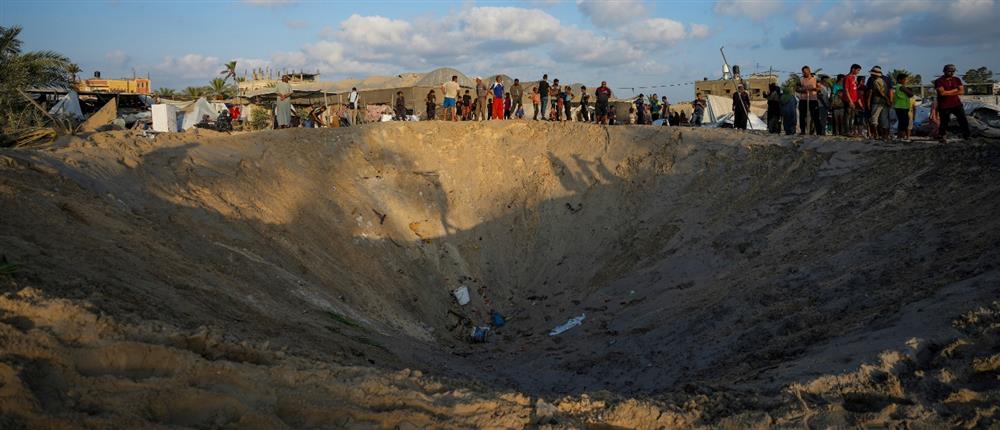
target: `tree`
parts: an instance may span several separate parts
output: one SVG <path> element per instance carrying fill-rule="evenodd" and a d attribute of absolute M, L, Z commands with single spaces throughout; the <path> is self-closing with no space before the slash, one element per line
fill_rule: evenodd
<path fill-rule="evenodd" d="M 912 73 L 905 69 L 894 69 L 890 72 L 889 77 L 895 81 L 898 80 L 898 76 L 901 74 L 904 74 L 908 76 L 907 85 L 919 85 L 922 83 L 922 79 L 921 75 Z"/>
<path fill-rule="evenodd" d="M 74 63 L 69 63 L 66 68 L 66 72 L 70 74 L 72 78 L 72 82 L 75 83 L 77 80 L 77 74 L 78 74 L 82 71 L 80 67 L 76 64 Z"/>
<path fill-rule="evenodd" d="M 19 35 L 22 30 L 20 26 L 6 27 L 0 26 L 0 132 L 10 132 L 14 129 L 44 124 L 45 118 L 35 109 L 30 107 L 25 99 L 19 94 L 18 90 L 33 87 L 68 87 L 70 83 L 70 75 L 67 70 L 71 60 L 53 51 L 35 51 L 22 53 Z"/>
<path fill-rule="evenodd" d="M 176 90 L 169 88 L 161 87 L 154 92 L 155 95 L 159 97 L 164 98 L 170 99 L 175 98 L 177 94 Z"/>
<path fill-rule="evenodd" d="M 210 90 L 209 94 L 221 99 L 226 98 L 230 96 L 232 92 L 232 88 L 227 84 L 225 79 L 215 78 L 210 81 Z"/>
<path fill-rule="evenodd" d="M 201 97 L 206 94 L 204 87 L 197 87 L 189 86 L 184 89 L 182 94 L 185 98 L 193 100 Z"/>
<path fill-rule="evenodd" d="M 227 81 L 231 77 L 235 79 L 236 77 L 236 71 L 237 61 L 231 61 L 224 64 L 225 70 L 221 71 L 219 75 L 224 75 L 223 82 Z"/>
<path fill-rule="evenodd" d="M 977 69 L 970 69 L 963 75 L 962 79 L 967 83 L 994 83 L 997 81 L 993 79 L 993 73 L 988 67 L 981 67 Z"/>

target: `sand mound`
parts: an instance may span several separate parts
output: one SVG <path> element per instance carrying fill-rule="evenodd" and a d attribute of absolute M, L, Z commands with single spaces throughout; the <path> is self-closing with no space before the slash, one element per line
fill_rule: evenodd
<path fill-rule="evenodd" d="M 290 130 L 242 134 L 190 133 L 147 137 L 122 131 L 66 140 L 50 151 L 0 151 L 0 253 L 19 269 L 0 281 L 0 427 L 91 428 L 177 426 L 201 428 L 492 427 L 615 425 L 636 428 L 777 425 L 835 426 L 917 422 L 933 426 L 995 426 L 1000 387 L 996 355 L 1000 288 L 1000 223 L 997 219 L 1000 151 L 995 144 L 883 146 L 847 140 L 762 137 L 725 131 L 528 123 L 452 124 L 436 123 L 379 124 L 340 130 Z M 481 345 L 467 342 L 471 325 L 488 325 L 494 309 L 508 320 Z M 582 313 L 584 323 L 556 337 L 550 329 Z M 471 303 L 460 307 L 450 291 L 463 286 L 471 291 Z"/>

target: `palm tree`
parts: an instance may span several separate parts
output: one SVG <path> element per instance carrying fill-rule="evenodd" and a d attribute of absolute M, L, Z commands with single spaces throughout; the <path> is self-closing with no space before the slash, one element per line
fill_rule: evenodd
<path fill-rule="evenodd" d="M 169 88 L 162 87 L 158 89 L 153 93 L 158 97 L 170 99 L 175 98 L 177 94 L 176 90 Z"/>
<path fill-rule="evenodd" d="M 226 80 L 221 78 L 215 78 L 210 81 L 209 85 L 210 89 L 209 93 L 219 99 L 227 98 L 231 93 L 231 89 L 226 82 Z"/>
<path fill-rule="evenodd" d="M 74 63 L 70 63 L 66 68 L 66 72 L 70 74 L 72 78 L 72 82 L 75 83 L 77 80 L 77 74 L 79 74 L 82 70 L 78 65 Z"/>
<path fill-rule="evenodd" d="M 225 63 L 224 67 L 227 68 L 221 72 L 220 71 L 220 75 L 225 75 L 224 79 L 223 77 L 224 82 L 231 77 L 235 79 L 236 77 L 236 69 L 237 61 L 232 61 Z"/>
<path fill-rule="evenodd" d="M 203 87 L 196 87 L 188 86 L 183 91 L 183 97 L 194 100 L 199 98 L 203 96 L 205 92 L 204 91 Z"/>
<path fill-rule="evenodd" d="M 70 75 L 67 70 L 71 60 L 53 51 L 35 51 L 22 53 L 21 48 L 22 43 L 18 37 L 22 30 L 20 26 L 4 27 L 0 26 L 0 132 L 27 125 L 39 125 L 44 122 L 34 109 L 30 108 L 18 91 L 24 88 L 50 86 L 65 87 L 70 84 Z"/>

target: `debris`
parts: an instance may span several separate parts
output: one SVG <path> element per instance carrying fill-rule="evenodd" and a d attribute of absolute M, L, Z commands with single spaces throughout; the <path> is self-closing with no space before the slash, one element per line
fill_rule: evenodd
<path fill-rule="evenodd" d="M 380 212 L 374 209 L 372 209 L 372 210 L 380 220 L 380 225 L 384 224 L 385 219 L 387 215 Z"/>
<path fill-rule="evenodd" d="M 112 98 L 102 108 L 92 115 L 80 125 L 80 130 L 87 132 L 92 132 L 97 131 L 103 126 L 111 124 L 117 119 L 118 114 L 117 103 L 116 99 Z M 122 122 L 121 127 L 124 128 L 124 122 Z"/>
<path fill-rule="evenodd" d="M 491 318 L 493 326 L 497 328 L 504 326 L 506 322 L 504 316 L 495 310 L 491 310 Z"/>
<path fill-rule="evenodd" d="M 468 288 L 465 286 L 461 286 L 453 291 L 453 293 L 459 304 L 459 305 L 464 306 L 470 302 L 470 296 Z"/>
<path fill-rule="evenodd" d="M 578 316 L 573 318 L 572 318 L 565 323 L 561 325 L 556 327 L 551 331 L 550 330 L 549 336 L 556 336 L 572 328 L 580 325 L 585 318 L 585 313 Z"/>
<path fill-rule="evenodd" d="M 474 343 L 485 343 L 487 335 L 490 329 L 489 327 L 481 326 L 476 326 L 472 328 L 471 337 L 471 341 Z"/>

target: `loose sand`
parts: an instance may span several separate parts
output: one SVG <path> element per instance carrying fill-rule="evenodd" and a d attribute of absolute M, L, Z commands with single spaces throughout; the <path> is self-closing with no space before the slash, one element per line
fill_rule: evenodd
<path fill-rule="evenodd" d="M 381 123 L 347 129 L 302 129 L 227 135 L 201 131 L 148 138 L 128 131 L 67 138 L 48 150 L 0 150 L 0 254 L 20 269 L 0 279 L 0 428 L 692 428 L 892 426 L 985 428 L 1000 425 L 1000 217 L 1000 146 L 988 140 L 952 145 L 885 145 L 851 140 L 761 136 L 731 131 L 512 122 L 481 124 Z M 508 319 L 483 345 L 468 343 L 469 324 L 488 325 L 491 309 Z M 553 338 L 550 329 L 581 313 L 583 324 Z M 463 285 L 471 291 L 472 303 L 460 307 L 450 292 Z"/>

